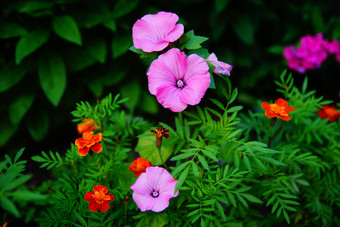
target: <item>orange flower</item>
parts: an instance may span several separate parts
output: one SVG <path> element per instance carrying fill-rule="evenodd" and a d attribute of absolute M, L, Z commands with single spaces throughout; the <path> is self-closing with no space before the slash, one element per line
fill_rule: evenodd
<path fill-rule="evenodd" d="M 159 148 L 161 146 L 162 142 L 162 137 L 167 138 L 165 139 L 169 138 L 169 133 L 168 135 L 169 130 L 165 129 L 161 124 L 156 130 L 151 130 L 152 133 L 156 135 L 156 146 Z"/>
<path fill-rule="evenodd" d="M 149 167 L 153 166 L 151 162 L 148 161 L 144 158 L 137 158 L 137 159 L 133 161 L 132 165 L 129 166 L 129 171 L 133 171 L 135 176 L 138 177 L 143 173 L 146 172 L 146 168 Z"/>
<path fill-rule="evenodd" d="M 77 125 L 77 129 L 79 134 L 83 134 L 85 132 L 92 131 L 98 129 L 98 127 L 99 126 L 95 125 L 95 121 L 94 120 L 89 118 L 90 119 L 83 119 L 82 122 L 84 122 Z"/>
<path fill-rule="evenodd" d="M 329 118 L 329 122 L 333 122 L 340 118 L 340 112 L 336 111 L 338 110 L 337 107 L 333 106 L 324 105 L 322 109 L 318 110 L 317 113 L 322 119 Z"/>
<path fill-rule="evenodd" d="M 110 202 L 115 199 L 114 198 L 113 194 L 109 193 L 108 192 L 108 188 L 104 186 L 100 185 L 97 185 L 93 187 L 94 193 L 92 192 L 87 192 L 85 195 L 84 199 L 89 202 L 90 202 L 89 207 L 90 210 L 94 212 L 98 211 L 99 210 L 103 212 L 107 211 L 110 207 L 109 202 Z"/>
<path fill-rule="evenodd" d="M 102 151 L 102 146 L 99 142 L 103 140 L 101 132 L 93 136 L 94 132 L 90 131 L 87 132 L 84 132 L 83 137 L 84 138 L 79 138 L 75 140 L 75 145 L 77 146 L 79 155 L 84 156 L 88 153 L 90 149 L 95 152 L 98 153 Z"/>
<path fill-rule="evenodd" d="M 276 103 L 272 104 L 267 103 L 269 102 L 263 102 L 262 104 L 262 108 L 266 110 L 265 113 L 265 114 L 268 118 L 272 118 L 277 117 L 275 118 L 280 118 L 285 121 L 287 121 L 291 119 L 291 117 L 287 114 L 290 112 L 295 110 L 294 107 L 288 107 L 288 103 L 284 99 L 280 98 L 276 100 Z"/>

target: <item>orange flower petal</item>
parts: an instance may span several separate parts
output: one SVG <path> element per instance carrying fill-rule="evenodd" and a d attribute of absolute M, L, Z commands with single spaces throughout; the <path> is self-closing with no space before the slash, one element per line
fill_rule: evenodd
<path fill-rule="evenodd" d="M 91 150 L 97 153 L 98 153 L 102 151 L 102 145 L 99 143 L 94 144 L 92 147 L 91 145 Z"/>
<path fill-rule="evenodd" d="M 105 195 L 108 191 L 108 188 L 104 186 L 100 185 L 97 185 L 93 187 L 94 192 L 99 191 L 97 192 L 102 192 L 102 190 Z"/>
<path fill-rule="evenodd" d="M 84 197 L 85 200 L 89 202 L 90 202 L 94 200 L 93 195 L 95 193 L 91 192 L 87 192 Z"/>
<path fill-rule="evenodd" d="M 280 116 L 281 119 L 285 121 L 287 121 L 291 119 L 291 117 L 289 116 Z"/>
<path fill-rule="evenodd" d="M 278 100 L 277 98 L 276 104 L 279 106 L 283 107 L 287 107 L 288 104 L 287 101 L 283 100 L 285 99 L 280 98 Z"/>
<path fill-rule="evenodd" d="M 75 140 L 75 144 L 78 148 L 82 148 L 86 146 L 87 145 L 87 141 L 83 138 L 79 138 Z"/>
<path fill-rule="evenodd" d="M 295 111 L 295 108 L 291 106 L 289 108 L 288 106 L 285 110 L 285 111 L 287 114 L 292 111 Z"/>
<path fill-rule="evenodd" d="M 96 134 L 94 137 L 93 135 L 92 141 L 96 143 L 97 143 L 103 140 L 102 133 L 100 133 Z"/>
<path fill-rule="evenodd" d="M 90 148 L 89 147 L 86 147 L 82 148 L 78 148 L 78 153 L 80 156 L 84 156 L 88 153 Z"/>
<path fill-rule="evenodd" d="M 98 202 L 92 201 L 94 202 L 90 202 L 89 207 L 90 210 L 94 212 L 98 211 L 98 209 L 99 209 L 101 204 L 96 203 Z"/>
<path fill-rule="evenodd" d="M 104 201 L 101 205 L 100 207 L 100 211 L 104 212 L 107 211 L 110 207 L 108 202 Z"/>
<path fill-rule="evenodd" d="M 270 109 L 270 104 L 267 102 L 263 102 L 261 106 L 263 107 L 261 108 L 268 110 L 266 109 Z"/>

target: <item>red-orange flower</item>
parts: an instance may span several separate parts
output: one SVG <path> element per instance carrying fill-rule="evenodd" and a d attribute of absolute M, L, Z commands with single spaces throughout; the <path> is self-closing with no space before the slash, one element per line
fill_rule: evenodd
<path fill-rule="evenodd" d="M 294 107 L 288 107 L 288 103 L 284 99 L 280 98 L 276 100 L 276 103 L 272 104 L 267 103 L 269 102 L 263 102 L 262 104 L 262 108 L 266 110 L 265 113 L 265 114 L 268 118 L 272 118 L 277 117 L 275 118 L 280 118 L 285 121 L 287 121 L 291 119 L 291 117 L 287 114 L 290 112 L 295 110 Z"/>
<path fill-rule="evenodd" d="M 169 138 L 169 133 L 168 135 L 169 130 L 165 129 L 161 124 L 156 130 L 151 130 L 152 133 L 156 135 L 156 146 L 159 148 L 161 146 L 162 142 L 162 137 L 167 138 L 165 139 Z"/>
<path fill-rule="evenodd" d="M 340 111 L 339 113 L 337 107 L 333 106 L 324 105 L 322 109 L 318 110 L 317 113 L 322 119 L 329 118 L 329 122 L 333 122 L 340 118 Z"/>
<path fill-rule="evenodd" d="M 75 145 L 77 146 L 79 155 L 84 156 L 88 153 L 90 149 L 95 152 L 98 153 L 102 151 L 102 146 L 99 142 L 103 140 L 102 134 L 100 133 L 93 135 L 95 133 L 91 131 L 87 131 L 89 132 L 84 132 L 83 137 L 84 138 L 79 138 L 75 140 Z"/>
<path fill-rule="evenodd" d="M 94 120 L 89 118 L 88 119 L 84 119 L 83 118 L 82 123 L 81 123 L 77 125 L 77 129 L 79 134 L 83 134 L 85 132 L 92 131 L 98 129 L 98 126 L 96 125 Z"/>
<path fill-rule="evenodd" d="M 97 185 L 93 187 L 94 192 L 87 192 L 85 195 L 84 199 L 90 203 L 89 205 L 89 209 L 94 212 L 95 212 L 99 210 L 103 212 L 107 211 L 110 207 L 109 202 L 110 202 L 115 199 L 114 198 L 113 194 L 109 193 L 108 192 L 108 188 L 104 186 L 100 185 Z"/>
<path fill-rule="evenodd" d="M 132 165 L 129 166 L 129 171 L 133 171 L 135 176 L 138 177 L 143 173 L 146 172 L 146 168 L 149 167 L 153 166 L 151 162 L 148 161 L 144 158 L 137 158 L 137 159 L 133 161 Z"/>

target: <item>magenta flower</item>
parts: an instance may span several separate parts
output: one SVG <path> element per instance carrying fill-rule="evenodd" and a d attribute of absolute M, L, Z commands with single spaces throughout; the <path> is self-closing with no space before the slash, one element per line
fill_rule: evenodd
<path fill-rule="evenodd" d="M 184 26 L 181 24 L 176 24 L 179 18 L 176 14 L 168 12 L 159 12 L 156 14 L 148 14 L 137 20 L 133 26 L 132 30 L 133 42 L 136 49 L 141 49 L 146 52 L 160 51 L 167 47 L 169 43 L 177 40 L 184 32 Z"/>
<path fill-rule="evenodd" d="M 230 71 L 232 70 L 232 66 L 226 63 L 219 61 L 214 53 L 213 53 L 209 55 L 209 57 L 205 60 L 210 63 L 214 66 L 215 66 L 214 71 L 214 73 L 219 74 L 227 75 L 230 76 Z"/>
<path fill-rule="evenodd" d="M 210 80 L 209 67 L 206 61 L 201 57 L 195 54 L 193 54 L 187 57 L 185 53 L 176 48 L 173 48 L 162 54 L 155 60 L 151 64 L 148 73 L 147 72 L 149 90 L 151 94 L 155 95 L 160 104 L 174 112 L 180 112 L 186 109 L 187 105 L 197 105 L 203 97 L 210 84 Z"/>
<path fill-rule="evenodd" d="M 146 172 L 141 174 L 136 181 L 130 188 L 134 191 L 133 198 L 136 204 L 142 212 L 149 210 L 156 212 L 161 212 L 169 206 L 169 200 L 172 198 L 177 196 L 179 192 L 178 191 L 174 194 L 175 187 L 178 181 L 172 177 L 168 171 L 163 168 L 155 166 L 146 168 Z"/>

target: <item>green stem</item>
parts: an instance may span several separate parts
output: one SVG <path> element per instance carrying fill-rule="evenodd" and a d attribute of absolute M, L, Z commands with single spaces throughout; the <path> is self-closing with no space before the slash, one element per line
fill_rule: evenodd
<path fill-rule="evenodd" d="M 169 168 L 168 168 L 163 159 L 161 153 L 161 146 L 159 146 L 158 149 L 159 154 L 161 161 L 164 166 L 168 171 L 169 172 L 170 172 Z"/>
<path fill-rule="evenodd" d="M 283 126 L 283 120 L 281 120 L 281 124 L 280 124 L 279 128 L 271 138 L 269 138 L 268 143 L 268 147 L 269 149 L 273 141 L 278 134 L 281 130 Z"/>

